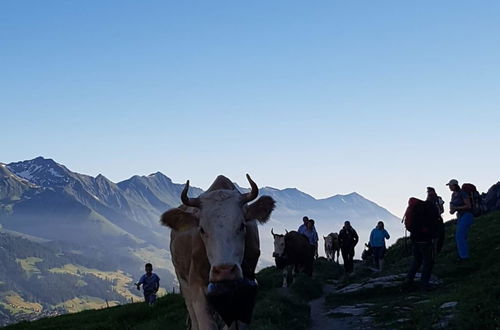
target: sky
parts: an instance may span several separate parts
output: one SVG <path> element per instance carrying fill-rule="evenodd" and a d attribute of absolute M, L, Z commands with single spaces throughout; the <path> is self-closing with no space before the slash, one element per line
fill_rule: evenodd
<path fill-rule="evenodd" d="M 138 175 L 161 171 L 175 181 L 205 188 L 221 173 L 246 187 L 245 173 L 249 173 L 260 186 L 295 187 L 317 198 L 356 191 L 402 217 L 409 196 L 425 198 L 426 186 L 434 186 L 439 194 L 450 200 L 445 184 L 450 178 L 475 183 L 482 192 L 500 180 L 500 14 L 500 1 L 251 1 L 33 1 L 2 0 L 0 10 L 0 162 L 8 163 L 42 156 L 56 160 L 76 172 L 92 175 L 102 174 L 116 182 Z"/>

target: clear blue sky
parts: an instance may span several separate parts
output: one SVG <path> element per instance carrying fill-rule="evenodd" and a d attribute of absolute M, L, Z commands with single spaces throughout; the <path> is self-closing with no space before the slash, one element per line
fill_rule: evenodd
<path fill-rule="evenodd" d="M 251 1 L 0 1 L 0 161 L 5 163 L 42 156 L 52 158 L 75 171 L 93 175 L 101 173 L 116 182 L 134 175 L 161 171 L 178 183 L 190 178 L 193 185 L 206 188 L 219 173 L 245 185 L 244 173 L 250 173 L 259 185 L 298 188 L 318 198 L 356 191 L 401 215 L 409 195 L 425 197 L 425 187 L 432 184 L 448 200 L 445 184 L 450 177 L 473 182 L 483 191 L 500 178 L 500 1 Z"/>

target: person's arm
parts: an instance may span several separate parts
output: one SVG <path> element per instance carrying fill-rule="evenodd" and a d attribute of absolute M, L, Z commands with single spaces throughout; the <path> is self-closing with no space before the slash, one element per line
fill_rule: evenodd
<path fill-rule="evenodd" d="M 473 208 L 472 207 L 468 194 L 462 191 L 461 190 L 460 195 L 464 203 L 465 204 L 461 206 L 457 206 L 453 205 L 453 207 L 450 207 L 450 213 L 452 214 L 456 211 L 461 211 L 461 210 L 465 211 L 469 211 Z"/>
<path fill-rule="evenodd" d="M 160 279 L 156 274 L 155 292 L 156 293 L 159 289 L 160 283 L 159 285 Z"/>
<path fill-rule="evenodd" d="M 138 282 L 136 284 L 137 290 L 140 290 L 140 285 L 144 283 L 144 275 L 142 275 Z"/>
<path fill-rule="evenodd" d="M 356 245 L 358 243 L 359 239 L 359 237 L 356 231 L 353 229 L 354 235 L 354 241 L 355 241 L 354 245 Z"/>
<path fill-rule="evenodd" d="M 386 239 L 390 239 L 390 236 L 388 232 L 386 232 L 388 231 L 384 229 L 384 235 Z"/>
<path fill-rule="evenodd" d="M 374 230 L 372 230 L 370 235 L 369 244 L 372 245 L 373 245 L 373 242 Z"/>

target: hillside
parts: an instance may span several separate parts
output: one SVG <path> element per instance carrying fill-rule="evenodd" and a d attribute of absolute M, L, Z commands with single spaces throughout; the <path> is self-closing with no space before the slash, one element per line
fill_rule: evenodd
<path fill-rule="evenodd" d="M 434 273 L 439 279 L 440 283 L 435 291 L 422 293 L 416 288 L 410 292 L 402 292 L 399 285 L 383 287 L 385 285 L 365 286 L 371 281 L 406 272 L 410 262 L 409 251 L 402 238 L 388 250 L 386 270 L 382 273 L 375 273 L 361 263 L 357 263 L 355 276 L 348 281 L 342 279 L 339 267 L 320 258 L 316 261 L 314 280 L 300 277 L 290 289 L 280 289 L 281 274 L 272 267 L 261 270 L 258 275 L 260 290 L 251 329 L 309 329 L 312 323 L 308 301 L 322 296 L 322 288 L 332 287 L 334 291 L 326 295 L 324 310 L 330 317 L 326 321 L 340 329 L 358 328 L 364 323 L 365 328 L 395 329 L 436 328 L 469 329 L 494 329 L 500 327 L 500 285 L 498 280 L 500 266 L 500 211 L 476 219 L 470 232 L 471 260 L 463 265 L 455 262 L 454 222 L 448 222 L 446 226 L 446 239 L 443 251 L 438 257 Z M 167 324 L 169 329 L 184 329 L 185 313 L 181 297 L 177 295 L 168 295 L 160 299 L 156 307 L 149 309 L 142 304 L 132 304 L 96 311 L 89 311 L 10 326 L 5 329 L 56 329 L 62 325 L 76 329 L 96 329 L 104 327 L 110 329 L 163 329 Z M 364 287 L 360 290 L 345 290 L 352 286 Z M 357 307 L 360 315 L 351 314 Z"/>
<path fill-rule="evenodd" d="M 57 251 L 85 256 L 90 264 L 108 265 L 115 272 L 129 274 L 129 279 L 139 276 L 145 262 L 151 262 L 162 279 L 162 286 L 170 289 L 177 286 L 169 251 L 169 232 L 167 228 L 160 226 L 158 220 L 161 213 L 180 204 L 180 193 L 185 185 L 175 183 L 165 175 L 159 172 L 144 176 L 137 175 L 116 184 L 100 174 L 95 177 L 75 172 L 52 159 L 38 157 L 33 159 L 0 165 L 0 226 L 4 227 L 4 232 L 21 236 L 46 247 L 57 246 L 50 259 L 57 259 Z M 259 268 L 272 265 L 272 237 L 269 230 L 281 231 L 296 229 L 304 214 L 316 219 L 318 232 L 323 235 L 339 230 L 346 219 L 350 219 L 363 238 L 378 220 L 384 220 L 388 224 L 398 224 L 398 219 L 382 207 L 355 193 L 334 196 L 319 200 L 294 188 L 280 189 L 265 186 L 259 193 L 274 196 L 277 205 L 269 224 L 260 227 L 262 256 Z M 18 281 L 14 290 L 3 290 L 0 285 L 0 303 L 9 304 L 13 292 L 20 296 L 17 300 L 32 301 L 23 293 L 29 289 L 22 287 L 29 283 L 31 290 L 41 282 Z M 12 257 L 20 264 L 25 263 L 27 269 L 40 264 L 36 252 L 20 257 Z M 1 324 L 22 320 L 25 316 L 12 309 L 6 309 Z M 97 295 L 87 286 L 80 286 L 78 298 Z M 73 297 L 73 290 L 68 286 L 61 286 L 59 295 Z M 190 196 L 198 196 L 203 190 L 192 186 Z M 54 305 L 42 297 L 36 302 L 48 307 Z M 68 269 L 74 270 L 74 266 L 65 266 L 62 276 L 70 276 Z M 97 305 L 79 302 L 72 305 L 93 307 Z M 96 296 L 102 307 L 106 294 Z M 57 310 L 59 314 L 77 309 L 69 308 Z M 100 293 L 112 289 L 112 284 L 108 283 L 107 288 Z M 30 313 L 29 318 L 36 318 L 38 313 Z M 0 281 L 14 281 L 7 276 Z M 31 276 L 28 269 L 24 275 Z"/>
<path fill-rule="evenodd" d="M 0 325 L 11 323 L 24 319 L 28 320 L 45 316 L 51 316 L 105 306 L 107 300 L 110 305 L 122 304 L 133 298 L 139 298 L 132 289 L 133 276 L 118 269 L 118 263 L 110 260 L 103 261 L 98 258 L 89 258 L 79 253 L 76 246 L 66 244 L 37 241 L 32 240 L 0 230 L 0 298 Z"/>

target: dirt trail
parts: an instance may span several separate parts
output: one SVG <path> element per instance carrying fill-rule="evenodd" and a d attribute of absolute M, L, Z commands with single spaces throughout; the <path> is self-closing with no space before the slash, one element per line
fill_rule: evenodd
<path fill-rule="evenodd" d="M 353 318 L 349 317 L 345 318 L 333 318 L 328 316 L 327 313 L 328 311 L 325 305 L 325 297 L 331 292 L 335 291 L 335 286 L 328 284 L 323 287 L 324 292 L 323 296 L 317 299 L 313 300 L 309 303 L 311 310 L 311 325 L 310 330 L 329 330 L 333 329 L 337 330 L 352 329 L 351 322 Z"/>

